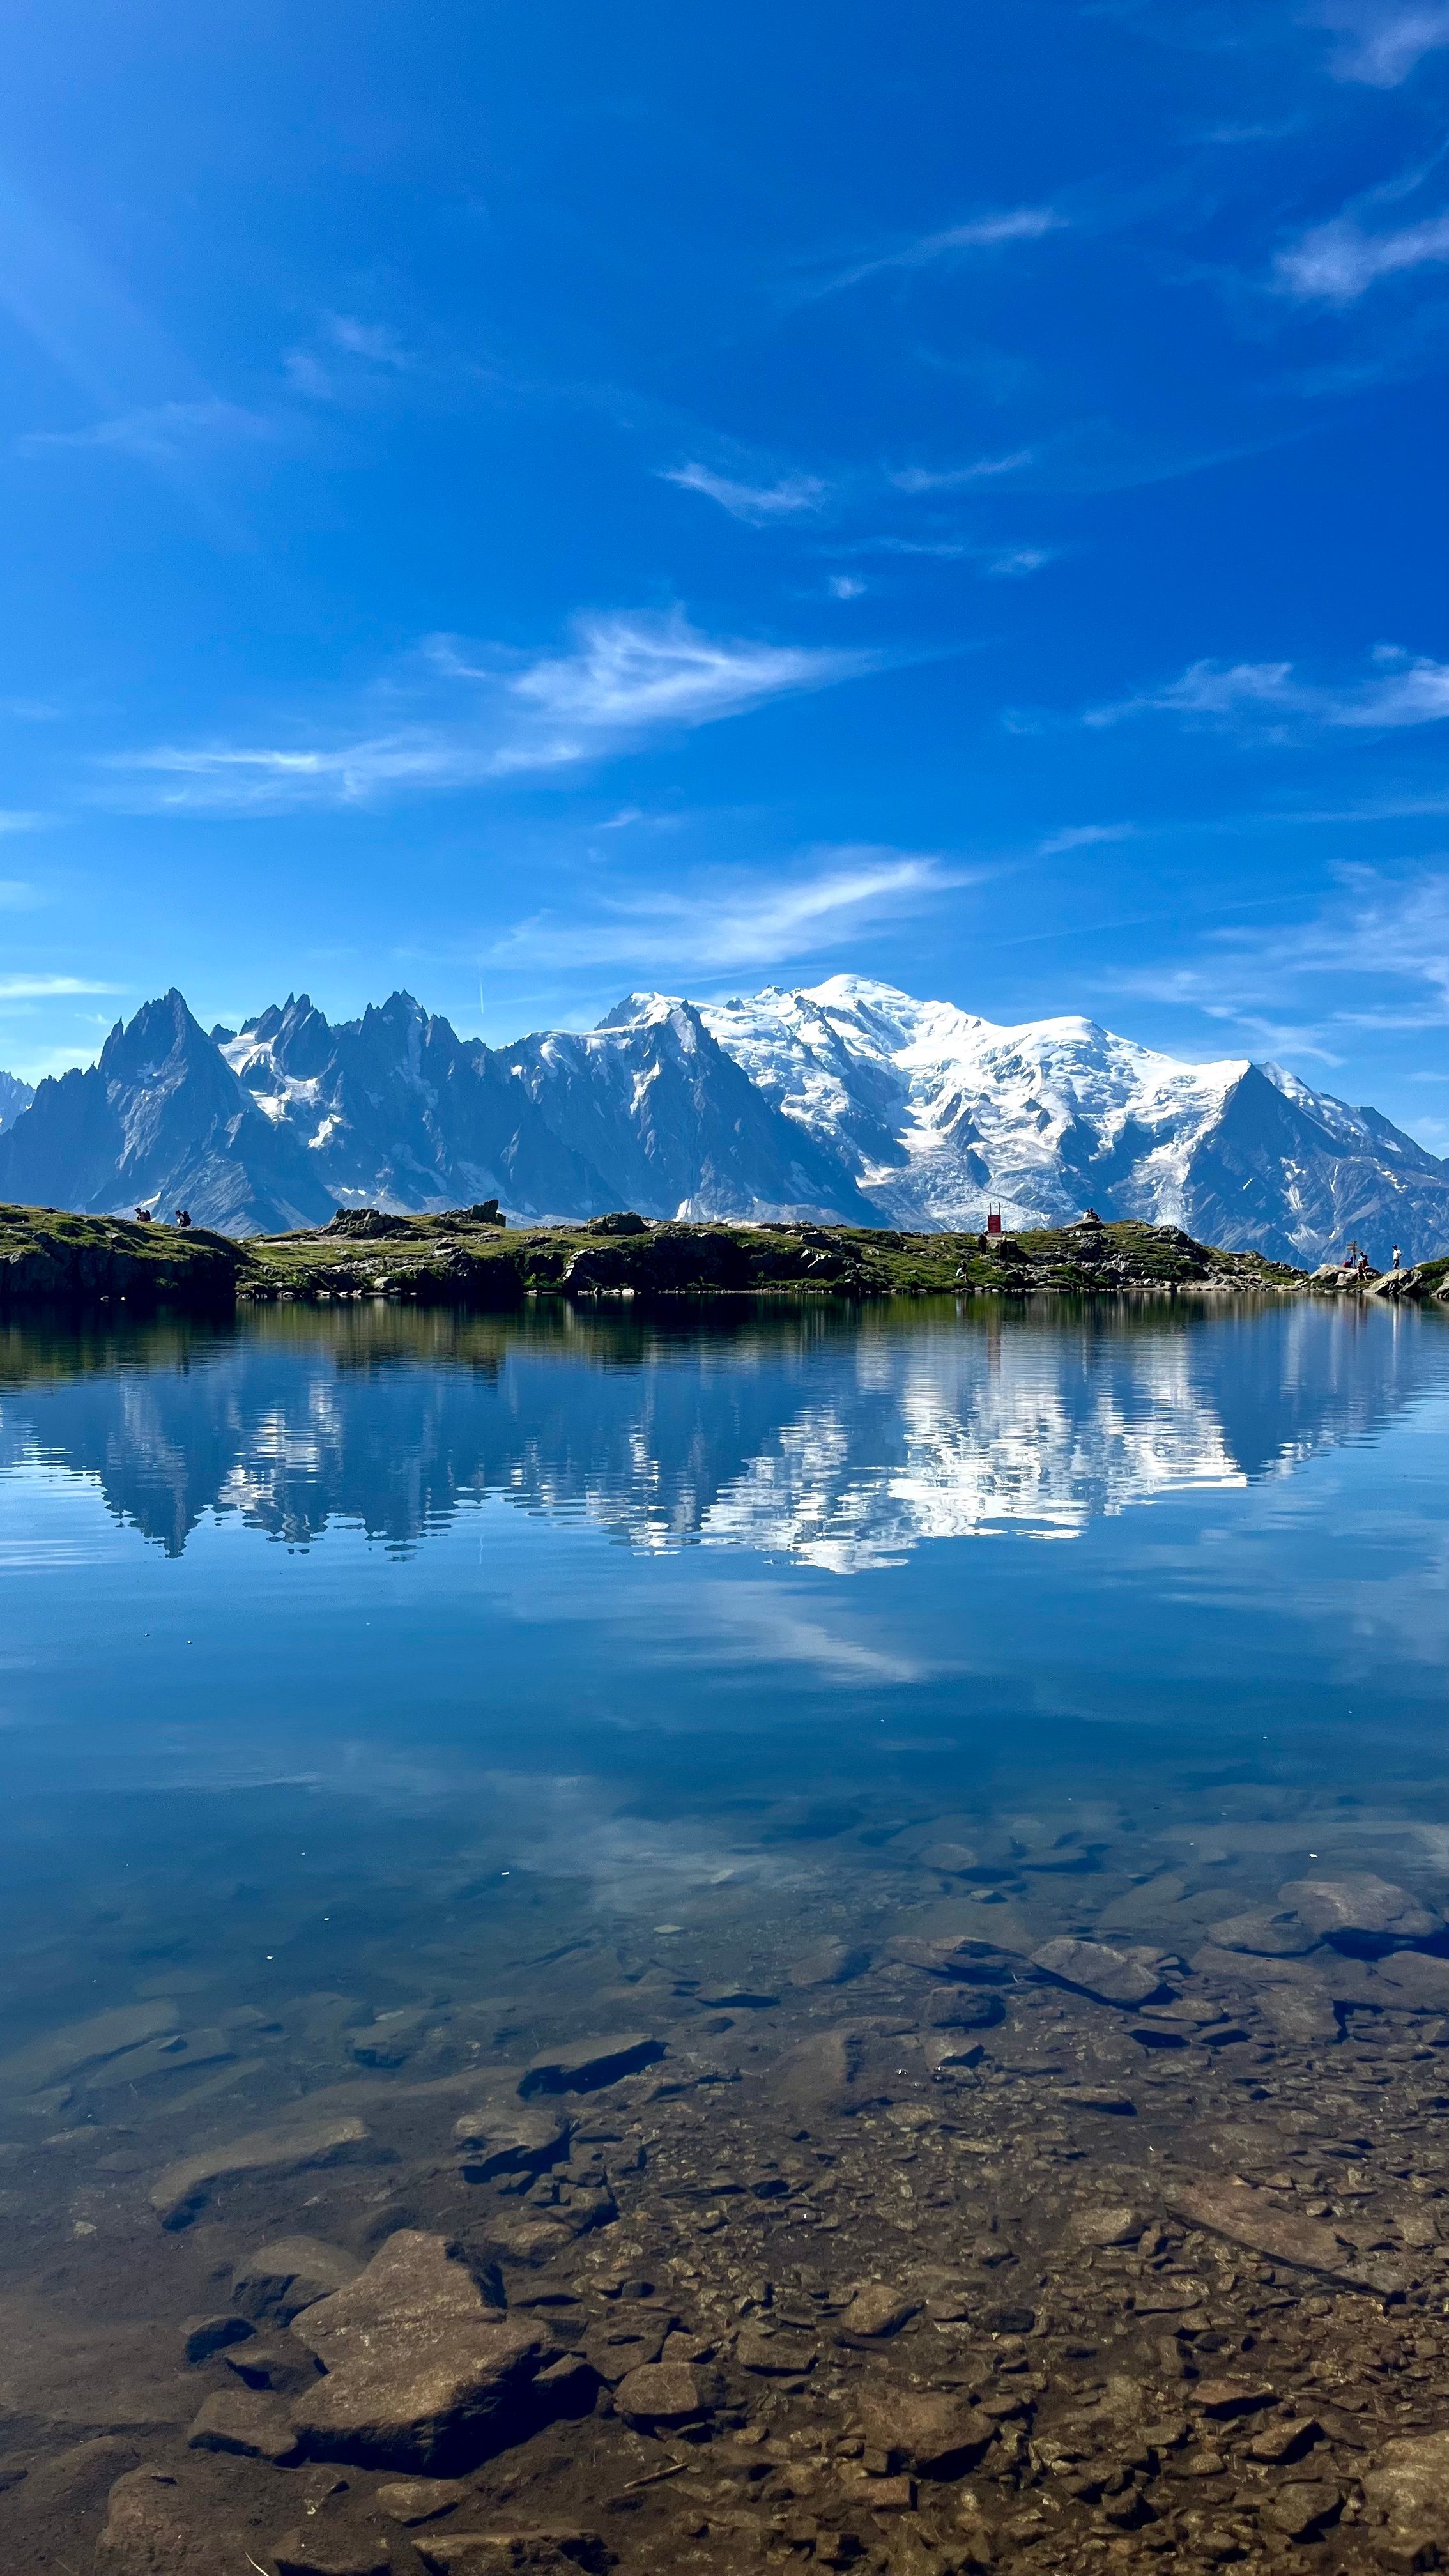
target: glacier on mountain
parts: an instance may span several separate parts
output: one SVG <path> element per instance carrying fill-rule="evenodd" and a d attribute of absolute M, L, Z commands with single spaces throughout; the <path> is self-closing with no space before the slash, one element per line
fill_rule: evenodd
<path fill-rule="evenodd" d="M 335 1205 L 426 1211 L 497 1197 L 516 1218 L 582 1218 L 629 1205 L 653 1220 L 815 1221 L 928 1230 L 981 1230 L 994 1203 L 1008 1229 L 1064 1223 L 1093 1205 L 1102 1216 L 1181 1225 L 1201 1240 L 1312 1266 L 1357 1238 L 1381 1265 L 1396 1242 L 1411 1262 L 1449 1246 L 1449 1167 L 1371 1108 L 1353 1108 L 1278 1067 L 1237 1059 L 1187 1064 L 1074 1016 L 1004 1026 L 865 977 L 837 976 L 813 986 L 700 1004 L 663 993 L 633 992 L 590 1031 L 541 1031 L 500 1049 L 460 1035 L 405 992 L 335 1025 L 303 993 L 235 1029 L 203 1030 L 174 990 L 111 1031 L 98 1065 L 44 1081 L 0 1134 L 0 1198 L 101 1212 L 188 1205 L 195 1220 L 245 1234 L 325 1221 Z"/>

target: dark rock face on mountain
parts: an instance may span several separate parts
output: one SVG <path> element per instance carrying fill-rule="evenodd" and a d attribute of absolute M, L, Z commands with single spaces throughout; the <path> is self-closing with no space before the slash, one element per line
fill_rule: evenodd
<path fill-rule="evenodd" d="M 587 1034 L 554 1032 L 529 1038 L 507 1051 L 507 1061 L 557 1136 L 570 1138 L 606 1178 L 608 1207 L 630 1206 L 654 1217 L 738 1219 L 805 1219 L 872 1224 L 879 1221 L 834 1149 L 782 1114 L 717 1042 L 692 1004 L 636 995 Z"/>
<path fill-rule="evenodd" d="M 265 1116 L 177 993 L 173 990 L 112 1030 L 97 1066 L 42 1081 L 30 1106 L 0 1138 L 0 1199 L 101 1213 L 188 1206 L 197 1221 L 229 1232 L 275 1230 L 322 1221 L 330 1211 L 331 1198 L 295 1137 Z"/>
<path fill-rule="evenodd" d="M 31 1103 L 34 1097 L 34 1088 L 12 1073 L 0 1070 L 0 1132 L 4 1131 Z"/>
<path fill-rule="evenodd" d="M 305 1151 L 315 1182 L 330 1205 L 369 1204 L 420 1212 L 499 1198 L 520 1213 L 594 1213 L 610 1203 L 607 1185 L 576 1141 L 549 1127 L 503 1054 L 458 1038 L 449 1023 L 400 992 L 356 1021 L 333 1027 L 305 994 L 270 1009 L 235 1035 L 216 1032 L 220 1052 L 254 1102 Z"/>
<path fill-rule="evenodd" d="M 1105 1218 L 1184 1228 L 1199 1239 L 1307 1267 L 1359 1240 L 1381 1268 L 1397 1242 L 1411 1264 L 1449 1248 L 1449 1167 L 1372 1109 L 1350 1107 L 1273 1066 L 1180 1063 L 1078 1018 L 1006 1027 L 862 978 L 838 977 L 806 992 L 767 991 L 702 1008 L 669 995 L 632 994 L 590 1032 L 541 1032 L 500 1050 L 466 1038 L 405 993 L 334 1026 L 304 993 L 235 1030 L 202 1031 L 175 991 L 112 1031 L 98 1067 L 45 1082 L 0 1135 L 0 1198 L 109 1214 L 187 1206 L 196 1222 L 241 1235 L 324 1224 L 335 1207 L 422 1214 L 498 1201 L 513 1218 L 582 1220 L 630 1208 L 647 1222 L 809 1222 L 974 1234 L 998 1204 L 1008 1233 L 1069 1224 L 1090 1204 Z"/>
<path fill-rule="evenodd" d="M 1322 1248 L 1342 1249 L 1352 1238 L 1372 1243 L 1383 1260 L 1394 1241 L 1430 1252 L 1449 1242 L 1449 1167 L 1370 1108 L 1339 1115 L 1341 1105 L 1302 1086 L 1285 1087 L 1251 1064 L 1228 1095 L 1218 1124 L 1195 1146 L 1185 1177 L 1191 1230 L 1210 1240 L 1253 1246 L 1280 1260 L 1312 1261 Z"/>

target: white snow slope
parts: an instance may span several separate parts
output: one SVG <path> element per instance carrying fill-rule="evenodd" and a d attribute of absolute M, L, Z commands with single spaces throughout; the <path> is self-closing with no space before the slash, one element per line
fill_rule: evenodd
<path fill-rule="evenodd" d="M 782 1110 L 838 1149 L 886 1220 L 913 1228 L 983 1223 L 988 1201 L 999 1201 L 1008 1227 L 1061 1221 L 1078 1215 L 1096 1189 L 1121 1212 L 1160 1222 L 1185 1222 L 1185 1182 L 1193 1151 L 1218 1124 L 1228 1097 L 1248 1069 L 1247 1059 L 1192 1065 L 1166 1057 L 1075 1016 L 1002 1027 L 941 1001 L 919 1001 L 882 982 L 842 975 L 802 991 L 768 990 L 700 1010 L 719 1043 Z"/>

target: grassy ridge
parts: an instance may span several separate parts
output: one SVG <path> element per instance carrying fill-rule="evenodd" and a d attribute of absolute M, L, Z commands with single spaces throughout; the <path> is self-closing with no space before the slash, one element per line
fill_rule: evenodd
<path fill-rule="evenodd" d="M 0 1309 L 123 1303 L 136 1310 L 183 1306 L 194 1309 L 229 1307 L 236 1295 L 240 1248 L 225 1237 L 197 1227 L 183 1232 L 159 1224 L 0 1203 Z"/>
<path fill-rule="evenodd" d="M 608 1221 L 502 1229 L 469 1211 L 375 1221 L 364 1236 L 353 1217 L 340 1228 L 255 1240 L 244 1248 L 249 1266 L 238 1286 L 242 1296 L 320 1298 L 380 1295 L 398 1300 L 507 1305 L 534 1291 L 584 1295 L 803 1292 L 854 1296 L 1151 1292 L 1194 1286 L 1268 1290 L 1302 1286 L 1303 1274 L 1253 1255 L 1218 1254 L 1175 1229 L 1129 1223 L 1044 1230 L 988 1240 L 973 1233 L 923 1234 L 824 1226 L 668 1223 L 611 1231 Z"/>
<path fill-rule="evenodd" d="M 648 1224 L 636 1218 L 506 1227 L 489 1205 L 417 1217 L 349 1210 L 326 1227 L 237 1242 L 218 1234 L 54 1210 L 0 1206 L 0 1312 L 124 1304 L 129 1311 L 221 1309 L 242 1302 L 326 1302 L 351 1298 L 502 1311 L 539 1292 L 572 1298 L 696 1294 L 820 1294 L 860 1298 L 941 1295 L 1137 1295 L 1183 1291 L 1271 1293 L 1305 1290 L 1308 1274 L 1253 1253 L 1228 1253 L 1200 1244 L 1180 1229 L 1131 1222 L 1083 1223 L 992 1238 L 965 1232 L 927 1234 L 807 1224 Z M 1411 1293 L 1449 1299 L 1449 1257 L 1418 1266 Z"/>

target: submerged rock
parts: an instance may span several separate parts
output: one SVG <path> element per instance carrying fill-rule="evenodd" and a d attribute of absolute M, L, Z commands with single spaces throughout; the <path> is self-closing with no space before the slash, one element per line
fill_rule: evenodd
<path fill-rule="evenodd" d="M 1209 2179 L 1169 2185 L 1166 2196 L 1169 2209 L 1190 2223 L 1272 2259 L 1336 2279 L 1350 2286 L 1386 2292 L 1402 2286 L 1392 2266 L 1352 2255 L 1328 2226 L 1283 2207 L 1272 2195 L 1233 2182 Z"/>
<path fill-rule="evenodd" d="M 1031 1953 L 1030 1964 L 1047 1975 L 1103 2001 L 1124 2005 L 1140 2005 L 1166 1990 L 1162 1971 L 1166 1954 L 1143 1946 L 1119 1947 L 1065 1936 L 1047 1942 Z"/>
<path fill-rule="evenodd" d="M 342 2288 L 358 2276 L 363 2267 L 357 2257 L 322 2240 L 300 2235 L 276 2239 L 262 2246 L 239 2267 L 233 2277 L 233 2296 L 238 2314 L 257 2323 L 267 2322 L 286 2327 L 306 2307 Z"/>
<path fill-rule="evenodd" d="M 163 2000 L 120 2007 L 47 2033 L 0 2060 L 0 2091 L 34 2092 L 176 2028 L 180 2016 L 174 2002 Z"/>
<path fill-rule="evenodd" d="M 705 2410 L 702 2388 L 694 2369 L 687 2363 L 661 2361 L 636 2367 L 621 2380 L 614 2392 L 615 2406 L 625 2421 L 635 2425 L 678 2424 L 694 2420 Z"/>
<path fill-rule="evenodd" d="M 481 2183 L 506 2172 L 543 2172 L 567 2154 L 574 2123 L 562 2110 L 544 2099 L 521 2103 L 515 2095 L 492 2098 L 458 2120 L 453 2132 L 462 2149 L 461 2166 L 468 2180 Z"/>
<path fill-rule="evenodd" d="M 1389 2535 L 1403 2547 L 1404 2554 L 1393 2562 L 1403 2567 L 1436 2565 L 1449 2521 L 1449 2429 L 1387 2441 L 1373 2465 L 1361 2473 L 1368 2523 L 1388 2527 Z"/>
<path fill-rule="evenodd" d="M 388 2518 L 408 2528 L 425 2523 L 466 2500 L 472 2491 L 464 2481 L 436 2478 L 404 2480 L 383 2485 L 374 2492 L 372 2503 Z"/>
<path fill-rule="evenodd" d="M 1302 1917 L 1290 1907 L 1276 1910 L 1261 1909 L 1240 1914 L 1209 1926 L 1208 1939 L 1220 1949 L 1270 1957 L 1300 1957 L 1315 1947 L 1320 1935 L 1303 1921 Z"/>
<path fill-rule="evenodd" d="M 422 2470 L 463 2464 L 499 2444 L 511 2412 L 549 2347 L 544 2333 L 488 2311 L 468 2270 L 450 2258 L 443 2238 L 407 2229 L 392 2235 L 353 2284 L 303 2311 L 291 2330 L 322 2363 L 326 2374 L 295 2401 L 291 2420 L 310 2455 L 373 2467 Z"/>
<path fill-rule="evenodd" d="M 270 2392 L 236 2385 L 215 2390 L 204 2402 L 187 2435 L 189 2447 L 280 2463 L 295 2459 L 299 2447 L 285 2401 Z"/>
<path fill-rule="evenodd" d="M 204 2203 L 215 2185 L 264 2173 L 280 2175 L 347 2160 L 370 2139 L 366 2126 L 357 2117 L 339 2117 L 251 2133 L 228 2143 L 182 2159 L 165 2169 L 150 2193 L 150 2201 L 163 2226 L 172 2229 L 185 2225 Z"/>
<path fill-rule="evenodd" d="M 1426 1938 L 1443 1929 L 1442 1921 L 1401 1887 L 1364 1872 L 1335 1879 L 1304 1879 L 1288 1882 L 1279 1891 L 1279 1905 L 1295 1910 L 1303 1922 L 1322 1938 L 1354 1936 L 1407 1942 Z"/>
<path fill-rule="evenodd" d="M 919 2311 L 920 2302 L 885 2283 L 870 2283 L 858 2291 L 836 2321 L 836 2331 L 841 2335 L 866 2339 L 884 2339 L 894 2334 Z"/>
<path fill-rule="evenodd" d="M 875 2388 L 861 2398 L 857 2411 L 860 2428 L 867 2442 L 885 2452 L 891 2463 L 923 2476 L 945 2478 L 958 2476 L 976 2465 L 997 2435 L 997 2426 L 990 2418 L 950 2392 L 900 2387 Z"/>
<path fill-rule="evenodd" d="M 628 2033 L 581 2039 L 543 2050 L 529 2063 L 517 2088 L 523 2098 L 536 2094 L 594 2090 L 612 2083 L 664 2056 L 665 2044 L 652 2034 Z"/>
<path fill-rule="evenodd" d="M 214 2513 L 208 2517 L 208 2528 L 199 2528 L 194 2501 L 187 2498 L 177 2477 L 167 2470 L 145 2465 L 119 2478 L 110 2490 L 106 2523 L 95 2546 L 95 2576 L 223 2576 L 241 2563 L 241 2535 L 219 2527 Z"/>
<path fill-rule="evenodd" d="M 388 2576 L 392 2557 L 387 2543 L 380 2535 L 318 2519 L 287 2533 L 274 2544 L 272 2553 L 279 2576 Z"/>
<path fill-rule="evenodd" d="M 836 1939 L 828 1939 L 819 1943 L 792 1961 L 787 1973 L 791 1985 L 806 1991 L 846 1983 L 863 1974 L 870 1964 L 870 1954 L 865 1948 Z"/>

